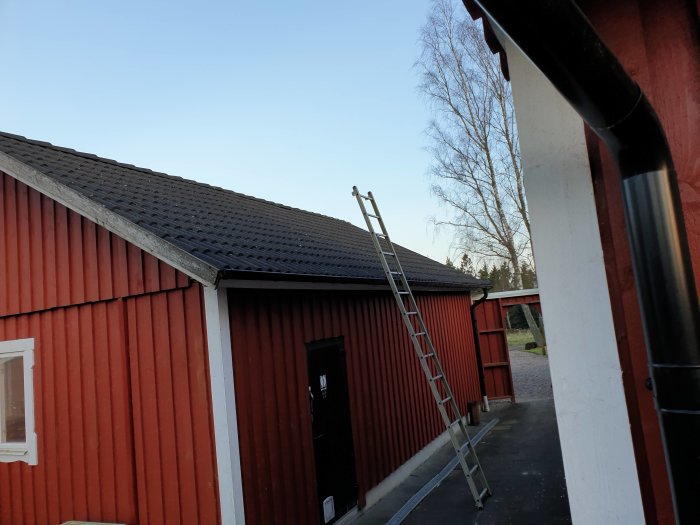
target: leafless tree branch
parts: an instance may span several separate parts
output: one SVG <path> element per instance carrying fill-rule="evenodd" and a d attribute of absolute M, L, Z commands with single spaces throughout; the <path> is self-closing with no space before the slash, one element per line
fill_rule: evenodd
<path fill-rule="evenodd" d="M 454 228 L 464 251 L 489 259 L 506 260 L 512 268 L 516 287 L 521 284 L 521 265 L 532 261 L 529 218 L 523 187 L 523 179 L 510 85 L 502 76 L 498 59 L 489 49 L 479 26 L 470 19 L 458 0 L 433 0 L 432 11 L 421 33 L 422 53 L 417 65 L 422 77 L 419 89 L 426 97 L 435 114 L 427 129 L 433 161 L 431 172 L 436 181 L 432 188 L 434 195 L 453 212 L 452 219 L 436 223 Z"/>

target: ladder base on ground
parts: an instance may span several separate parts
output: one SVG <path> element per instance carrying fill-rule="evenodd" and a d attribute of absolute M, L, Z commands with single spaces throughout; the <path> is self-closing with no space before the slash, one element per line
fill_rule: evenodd
<path fill-rule="evenodd" d="M 491 495 L 491 491 L 471 440 L 463 418 L 448 382 L 432 341 L 394 246 L 391 241 L 377 204 L 371 192 L 363 196 L 355 186 L 352 193 L 356 198 L 368 228 L 376 251 L 411 339 L 416 354 L 449 435 L 459 463 L 465 476 L 469 490 L 478 509 L 483 509 L 485 500 Z M 365 202 L 370 202 L 372 211 L 368 212 Z M 375 230 L 374 220 L 379 227 L 379 231 Z M 466 444 L 466 451 L 461 451 Z"/>

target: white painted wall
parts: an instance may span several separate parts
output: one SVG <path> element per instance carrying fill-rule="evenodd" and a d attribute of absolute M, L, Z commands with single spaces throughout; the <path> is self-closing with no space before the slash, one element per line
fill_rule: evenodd
<path fill-rule="evenodd" d="M 242 483 L 233 371 L 232 354 L 227 295 L 226 288 L 218 289 L 204 286 L 205 311 L 212 398 L 212 402 L 221 514 L 223 525 L 245 525 Z"/>
<path fill-rule="evenodd" d="M 567 485 L 573 521 L 577 524 L 643 524 L 644 517 L 610 305 L 582 120 L 556 91 L 550 83 L 512 43 L 505 40 L 523 161 L 526 194 L 530 211 L 533 243 L 543 312 L 546 320 L 550 368 Z"/>

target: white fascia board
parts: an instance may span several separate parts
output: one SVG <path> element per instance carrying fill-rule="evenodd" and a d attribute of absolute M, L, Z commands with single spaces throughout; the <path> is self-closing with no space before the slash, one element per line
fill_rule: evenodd
<path fill-rule="evenodd" d="M 50 198 L 103 227 L 201 283 L 205 285 L 212 285 L 216 283 L 218 273 L 217 269 L 129 220 L 90 199 L 82 194 L 31 167 L 0 151 L 0 170 Z"/>
<path fill-rule="evenodd" d="M 490 293 L 489 292 L 488 299 L 506 298 L 521 297 L 530 296 L 539 294 L 539 288 L 535 288 L 533 289 L 528 289 L 507 291 Z"/>
<path fill-rule="evenodd" d="M 240 455 L 233 371 L 231 338 L 227 291 L 225 288 L 204 287 L 204 295 L 211 391 L 221 515 L 222 523 L 229 525 L 245 525 Z"/>
<path fill-rule="evenodd" d="M 570 507 L 574 523 L 638 524 L 645 521 L 611 309 L 583 124 L 582 120 L 546 79 L 512 42 L 500 35 L 508 58 L 522 157 L 525 190 L 530 213 L 533 243 L 543 315 L 546 320 L 549 362 Z"/>

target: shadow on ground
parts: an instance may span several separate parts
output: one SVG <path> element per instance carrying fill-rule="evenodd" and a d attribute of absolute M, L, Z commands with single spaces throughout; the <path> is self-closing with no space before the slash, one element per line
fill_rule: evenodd
<path fill-rule="evenodd" d="M 443 525 L 471 523 L 483 525 L 502 525 L 559 524 L 571 522 L 555 415 L 552 400 L 543 400 L 512 405 L 498 411 L 499 422 L 477 447 L 477 452 L 492 488 L 493 496 L 486 501 L 485 509 L 479 512 L 475 509 L 462 472 L 457 469 L 413 511 L 403 523 L 409 525 L 439 523 Z"/>

